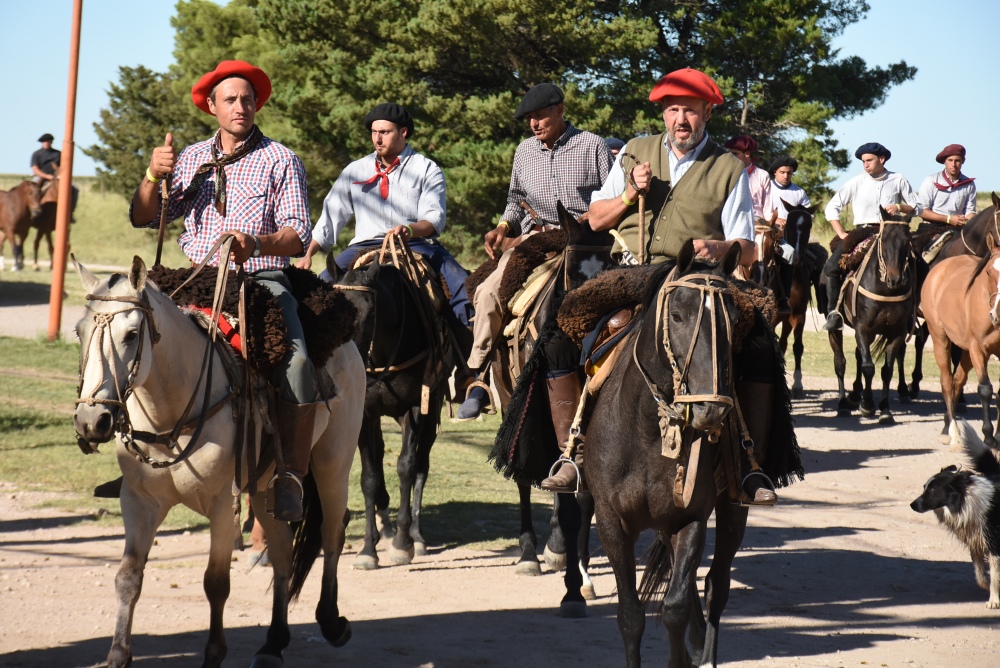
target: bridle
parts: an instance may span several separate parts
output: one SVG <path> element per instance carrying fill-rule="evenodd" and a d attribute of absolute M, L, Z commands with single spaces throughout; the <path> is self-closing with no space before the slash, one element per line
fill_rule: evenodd
<path fill-rule="evenodd" d="M 994 231 L 994 238 L 1000 240 L 1000 207 L 994 207 L 994 215 L 993 219 Z M 963 225 L 960 231 L 960 237 L 964 246 L 969 253 L 973 255 L 980 255 L 980 253 L 970 247 L 965 238 L 965 234 L 966 226 Z M 984 235 L 984 241 L 985 239 L 985 233 Z"/>
<path fill-rule="evenodd" d="M 638 336 L 633 344 L 633 360 L 643 377 L 656 403 L 662 434 L 670 424 L 677 428 L 689 424 L 691 417 L 690 407 L 692 403 L 711 402 L 722 403 L 731 408 L 734 404 L 731 388 L 720 388 L 719 381 L 720 362 L 718 352 L 718 312 L 722 313 L 727 340 L 732 342 L 732 323 L 723 297 L 731 290 L 725 278 L 714 274 L 694 273 L 675 279 L 668 278 L 658 291 L 655 318 L 655 338 L 666 353 L 672 376 L 672 399 L 668 401 L 639 360 L 637 352 Z M 694 323 L 693 334 L 682 364 L 678 364 L 678 358 L 670 342 L 669 321 L 669 299 L 677 289 L 693 289 L 699 291 L 699 307 Z M 713 385 L 711 393 L 693 394 L 688 393 L 688 376 L 707 304 L 709 304 L 712 334 L 712 371 Z M 732 354 L 730 349 L 725 363 L 732 369 Z M 710 441 L 717 440 L 719 433 L 709 434 Z M 730 394 L 722 394 L 723 389 Z"/>

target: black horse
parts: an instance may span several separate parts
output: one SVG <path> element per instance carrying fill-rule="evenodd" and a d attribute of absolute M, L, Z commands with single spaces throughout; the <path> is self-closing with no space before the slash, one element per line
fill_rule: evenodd
<path fill-rule="evenodd" d="M 911 249 L 911 234 L 908 222 L 895 220 L 882 208 L 883 222 L 855 275 L 855 283 L 844 291 L 840 309 L 846 323 L 855 329 L 857 370 L 852 392 L 846 393 L 844 379 L 846 368 L 842 330 L 832 330 L 829 334 L 839 386 L 838 416 L 849 416 L 854 407 L 859 407 L 862 416 L 874 416 L 875 408 L 871 387 L 875 369 L 873 352 L 884 351 L 884 362 L 881 373 L 883 384 L 882 398 L 878 405 L 880 423 L 887 424 L 894 422 L 889 403 L 889 393 L 894 366 L 905 354 L 905 340 L 914 323 L 918 291 L 915 259 Z"/>
<path fill-rule="evenodd" d="M 376 569 L 379 563 L 376 547 L 380 537 L 391 538 L 390 558 L 394 564 L 409 564 L 415 555 L 426 554 L 426 542 L 420 527 L 422 496 L 429 469 L 429 455 L 437 434 L 450 368 L 443 353 L 436 316 L 420 303 L 422 297 L 401 271 L 391 264 L 375 262 L 345 273 L 337 283 L 358 309 L 358 324 L 355 342 L 365 358 L 368 377 L 364 416 L 359 442 L 362 466 L 361 484 L 365 500 L 366 529 L 363 547 L 354 561 L 354 567 L 363 570 Z M 381 416 L 393 417 L 402 427 L 402 445 L 397 463 L 400 486 L 400 499 L 394 538 L 388 513 L 389 501 L 383 467 L 385 448 L 380 421 Z M 328 262 L 328 270 L 336 277 L 335 264 Z M 428 378 L 432 381 L 424 393 Z"/>
<path fill-rule="evenodd" d="M 989 253 L 986 241 L 986 233 L 991 233 L 995 239 L 1000 239 L 1000 198 L 996 193 L 992 193 L 993 204 L 977 214 L 942 246 L 940 251 L 928 265 L 921 263 L 921 281 L 931 267 L 944 259 L 966 254 L 981 257 Z M 908 390 L 911 397 L 916 398 L 919 394 L 922 377 L 922 355 L 928 336 L 927 324 L 922 322 L 916 330 L 914 338 L 915 358 L 914 370 Z M 959 362 L 963 353 L 960 348 L 953 346 L 953 369 Z M 964 397 L 960 395 L 961 407 L 964 407 Z"/>
<path fill-rule="evenodd" d="M 640 666 L 640 646 L 645 624 L 645 604 L 666 584 L 661 616 L 668 633 L 672 668 L 693 665 L 684 637 L 689 628 L 696 666 L 716 665 L 719 622 L 729 594 L 731 566 L 746 528 L 747 508 L 731 504 L 728 491 L 719 495 L 715 478 L 716 463 L 732 452 L 732 422 L 726 419 L 733 405 L 732 324 L 740 317 L 726 279 L 739 262 L 739 245 L 734 245 L 718 265 L 696 259 L 691 241 L 682 248 L 674 273 L 658 272 L 650 282 L 639 328 L 625 344 L 632 350 L 620 355 L 594 405 L 587 434 L 585 475 L 594 498 L 598 531 L 617 581 L 619 626 L 625 646 L 626 666 Z M 703 555 L 711 512 L 716 511 L 716 553 L 706 581 L 707 626 L 698 597 L 695 575 Z M 658 535 L 650 552 L 640 593 L 637 589 L 635 543 L 641 532 L 652 527 Z M 676 429 L 676 454 L 665 456 L 670 430 L 664 430 L 658 417 L 669 414 Z M 683 491 L 678 492 L 676 481 L 683 481 Z"/>
<path fill-rule="evenodd" d="M 811 256 L 823 247 L 809 243 L 813 221 L 813 217 L 816 207 L 806 207 L 799 205 L 793 205 L 783 201 L 788 214 L 784 228 L 784 242 L 793 248 L 794 252 L 790 268 L 792 275 L 788 315 L 780 316 L 778 322 L 781 326 L 780 347 L 783 354 L 786 352 L 789 336 L 793 334 L 794 369 L 792 391 L 792 399 L 801 399 L 805 395 L 802 383 L 801 361 L 804 350 L 802 338 L 812 291 L 812 278 L 815 268 Z M 822 269 L 822 264 L 818 263 L 818 269 Z"/>
<path fill-rule="evenodd" d="M 565 614 L 576 616 L 586 608 L 580 590 L 586 580 L 586 595 L 592 597 L 592 585 L 585 573 L 589 563 L 589 527 L 593 512 L 593 501 L 588 492 L 582 492 L 579 497 L 569 494 L 556 494 L 550 524 L 551 533 L 543 551 L 547 562 L 555 570 L 567 564 L 567 587 L 571 581 L 575 590 L 574 602 L 582 604 L 564 610 Z M 614 264 L 611 255 L 613 239 L 608 231 L 594 232 L 587 223 L 578 222 L 561 204 L 557 203 L 561 227 L 566 233 L 566 242 L 551 293 L 535 326 L 542 336 L 555 326 L 555 314 L 565 294 L 602 270 Z M 523 367 L 520 376 L 540 373 L 531 360 L 540 354 L 537 350 L 540 338 L 529 334 L 528 341 L 517 349 L 501 348 L 491 368 L 500 390 L 500 398 L 505 413 L 520 411 L 521 407 L 508 405 L 515 388 L 510 385 L 528 382 L 528 378 L 514 377 L 510 369 Z M 531 501 L 531 481 L 515 477 L 519 492 L 520 520 L 519 544 L 520 554 L 516 569 L 519 574 L 536 575 L 540 573 L 537 551 L 537 537 L 532 520 Z M 544 449 L 551 463 L 559 455 L 553 428 L 546 409 L 541 417 L 536 440 L 545 441 Z M 524 359 L 512 360 L 510 356 L 526 351 L 536 351 Z M 566 541 L 567 527 L 572 527 L 573 540 Z M 498 469 L 503 469 L 503 456 L 496 459 Z M 537 431 L 522 423 L 525 433 Z"/>

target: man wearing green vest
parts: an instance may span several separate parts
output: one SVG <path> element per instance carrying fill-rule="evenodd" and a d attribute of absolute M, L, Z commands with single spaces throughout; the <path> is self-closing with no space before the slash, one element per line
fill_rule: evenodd
<path fill-rule="evenodd" d="M 648 99 L 661 104 L 665 133 L 631 140 L 617 158 L 619 168 L 625 155 L 633 155 L 637 163 L 631 170 L 631 179 L 626 179 L 624 169 L 613 169 L 601 190 L 592 195 L 590 226 L 596 230 L 617 228 L 632 255 L 639 258 L 639 218 L 637 202 L 640 193 L 646 194 L 644 261 L 654 264 L 674 261 L 686 241 L 693 240 L 697 254 L 719 260 L 735 241 L 742 247 L 742 265 L 749 266 L 754 258 L 752 197 L 743 163 L 724 148 L 711 141 L 704 129 L 713 107 L 724 102 L 718 86 L 703 72 L 687 68 L 665 75 L 653 89 Z M 765 459 L 770 432 L 775 372 L 781 368 L 770 349 L 769 332 L 763 331 L 741 368 L 736 390 L 746 423 L 761 462 Z M 777 499 L 771 483 L 765 476 L 747 475 L 742 484 L 749 501 L 758 505 L 773 505 Z M 562 465 L 540 485 L 543 489 L 560 492 L 575 491 L 578 471 L 571 465 Z M 561 459 L 582 462 L 582 446 L 572 453 L 569 446 Z M 558 438 L 568 436 L 557 431 Z"/>

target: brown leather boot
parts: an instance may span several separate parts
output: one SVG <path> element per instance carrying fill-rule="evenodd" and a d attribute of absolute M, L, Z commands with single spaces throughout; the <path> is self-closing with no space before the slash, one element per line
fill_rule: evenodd
<path fill-rule="evenodd" d="M 563 448 L 563 455 L 558 462 L 563 462 L 554 473 L 540 483 L 543 490 L 561 493 L 576 493 L 578 486 L 577 468 L 567 461 L 572 459 L 579 467 L 583 465 L 583 450 L 582 443 L 568 443 L 570 431 L 582 393 L 582 385 L 578 373 L 574 372 L 554 379 L 547 379 L 547 384 L 551 414 L 558 442 Z"/>
<path fill-rule="evenodd" d="M 754 443 L 754 455 L 758 463 L 765 463 L 772 424 L 772 404 L 774 389 L 773 384 L 741 381 L 737 383 L 736 391 L 740 406 L 750 437 Z M 761 471 L 752 471 L 749 462 L 744 462 L 746 472 L 740 485 L 750 504 L 770 506 L 778 502 L 772 481 Z"/>
<path fill-rule="evenodd" d="M 281 450 L 285 468 L 284 476 L 276 474 L 272 482 L 274 501 L 272 509 L 272 516 L 279 521 L 295 522 L 301 520 L 303 515 L 303 490 L 302 481 L 308 472 L 317 413 L 321 409 L 326 411 L 326 403 L 292 404 L 279 399 L 276 402 L 276 425 L 279 433 Z"/>

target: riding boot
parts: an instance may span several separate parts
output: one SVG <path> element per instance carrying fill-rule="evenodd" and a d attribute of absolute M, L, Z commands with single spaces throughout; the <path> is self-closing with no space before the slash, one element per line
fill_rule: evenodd
<path fill-rule="evenodd" d="M 276 403 L 276 424 L 280 438 L 280 445 L 285 471 L 283 475 L 276 473 L 272 481 L 274 500 L 272 512 L 273 517 L 279 521 L 296 522 L 303 518 L 303 490 L 302 481 L 308 472 L 317 414 L 319 410 L 327 410 L 324 402 L 319 402 L 304 404 L 294 404 L 278 399 Z"/>
<path fill-rule="evenodd" d="M 826 322 L 823 327 L 824 330 L 829 331 L 839 330 L 843 328 L 844 323 L 843 318 L 839 312 L 839 299 L 844 280 L 842 272 L 832 272 L 827 274 L 827 292 L 829 313 Z"/>
<path fill-rule="evenodd" d="M 582 387 L 578 373 L 574 372 L 546 381 L 553 424 L 558 441 L 564 451 L 557 463 L 554 473 L 540 483 L 543 490 L 562 493 L 574 493 L 578 491 L 578 483 L 577 468 L 583 465 L 583 443 L 576 438 L 571 439 L 570 432 L 581 397 Z"/>
<path fill-rule="evenodd" d="M 772 425 L 774 385 L 766 383 L 739 381 L 736 388 L 740 409 L 750 437 L 754 444 L 753 451 L 755 462 L 762 464 L 766 459 Z M 773 483 L 760 469 L 754 470 L 752 461 L 744 461 L 744 473 L 741 483 L 742 491 L 752 505 L 774 505 L 777 501 Z"/>

